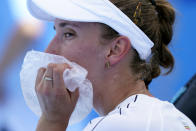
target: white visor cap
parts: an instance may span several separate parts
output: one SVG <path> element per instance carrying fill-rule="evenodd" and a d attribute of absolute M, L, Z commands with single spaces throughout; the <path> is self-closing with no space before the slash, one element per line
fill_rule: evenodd
<path fill-rule="evenodd" d="M 136 26 L 125 14 L 112 3 L 108 0 L 27 0 L 27 5 L 30 12 L 33 16 L 41 20 L 54 21 L 56 18 L 69 21 L 84 22 L 96 22 L 103 23 L 109 26 L 119 33 L 120 35 L 127 36 L 130 40 L 131 43 L 133 47 L 138 53 L 141 59 L 146 60 L 151 53 L 151 48 L 153 47 L 154 43 L 147 37 L 145 33 Z"/>

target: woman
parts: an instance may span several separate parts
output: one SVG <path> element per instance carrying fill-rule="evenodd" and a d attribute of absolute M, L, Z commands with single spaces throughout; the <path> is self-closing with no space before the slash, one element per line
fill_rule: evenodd
<path fill-rule="evenodd" d="M 93 84 L 93 104 L 95 109 L 101 117 L 92 120 L 84 130 L 95 130 L 99 131 L 114 130 L 132 130 L 136 131 L 151 130 L 155 131 L 162 130 L 166 131 L 171 130 L 195 130 L 195 126 L 186 116 L 181 113 L 171 104 L 159 100 L 153 97 L 148 90 L 148 86 L 152 79 L 158 77 L 161 72 L 160 66 L 168 70 L 167 74 L 172 71 L 174 64 L 174 60 L 167 47 L 172 38 L 172 27 L 175 17 L 175 13 L 173 7 L 165 0 L 150 1 L 146 0 L 101 0 L 97 1 L 93 0 L 61 0 L 53 1 L 45 0 L 39 1 L 33 0 L 29 0 L 28 3 L 30 11 L 33 15 L 40 19 L 49 20 L 54 21 L 54 26 L 57 33 L 45 51 L 49 53 L 63 56 L 70 60 L 75 62 L 86 68 L 89 71 L 88 78 Z M 62 131 L 66 129 L 70 116 L 73 111 L 79 95 L 78 89 L 74 92 L 69 92 L 65 87 L 62 76 L 64 70 L 71 67 L 66 64 L 49 64 L 47 68 L 42 68 L 39 70 L 36 82 L 36 91 L 43 112 L 37 127 L 37 131 L 48 130 Z"/>

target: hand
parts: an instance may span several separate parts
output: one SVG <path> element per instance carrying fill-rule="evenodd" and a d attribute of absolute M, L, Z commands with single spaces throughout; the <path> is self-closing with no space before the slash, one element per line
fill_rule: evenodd
<path fill-rule="evenodd" d="M 42 68 L 39 69 L 38 74 L 36 80 L 35 88 L 38 98 L 42 112 L 41 121 L 46 121 L 50 123 L 57 124 L 68 124 L 69 119 L 74 109 L 77 102 L 79 96 L 79 92 L 77 88 L 75 92 L 70 92 L 66 87 L 64 83 L 63 77 L 63 73 L 65 69 L 70 68 L 70 66 L 66 64 L 49 64 L 47 68 L 48 69 Z M 51 78 L 52 80 L 43 79 L 46 78 Z"/>

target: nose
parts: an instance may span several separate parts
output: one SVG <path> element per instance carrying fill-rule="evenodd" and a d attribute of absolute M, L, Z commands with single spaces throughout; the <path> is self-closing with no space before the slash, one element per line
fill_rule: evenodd
<path fill-rule="evenodd" d="M 49 44 L 45 51 L 45 53 L 48 53 L 58 55 L 59 51 L 59 46 L 58 48 L 59 43 L 58 45 L 58 39 L 57 41 L 56 37 L 54 37 Z"/>

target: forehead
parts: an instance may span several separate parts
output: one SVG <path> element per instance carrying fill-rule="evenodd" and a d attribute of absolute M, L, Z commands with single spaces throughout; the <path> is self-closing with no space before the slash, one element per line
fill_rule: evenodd
<path fill-rule="evenodd" d="M 54 24 L 55 27 L 66 27 L 67 25 L 72 26 L 78 27 L 82 24 L 80 22 L 76 22 L 63 20 L 59 19 L 55 19 Z"/>
<path fill-rule="evenodd" d="M 87 29 L 92 28 L 100 28 L 100 24 L 99 23 L 91 22 L 82 22 L 70 21 L 59 19 L 55 19 L 54 24 L 55 27 L 59 27 L 64 28 L 62 27 L 70 26 L 80 28 L 86 28 L 87 26 Z"/>

